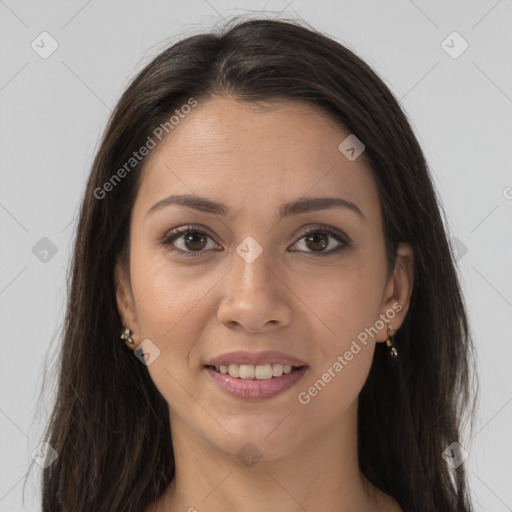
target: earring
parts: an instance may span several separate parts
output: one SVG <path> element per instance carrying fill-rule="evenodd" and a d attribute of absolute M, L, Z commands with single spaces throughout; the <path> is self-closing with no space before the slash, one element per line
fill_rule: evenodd
<path fill-rule="evenodd" d="M 399 355 L 398 354 L 397 350 L 393 343 L 394 337 L 394 330 L 391 324 L 388 324 L 388 339 L 386 340 L 386 344 L 388 348 L 388 352 L 391 357 L 395 358 Z"/>
<path fill-rule="evenodd" d="M 124 327 L 120 337 L 120 339 L 125 340 L 126 344 L 129 346 L 134 344 L 134 340 L 131 337 L 132 332 L 131 331 L 128 327 Z"/>

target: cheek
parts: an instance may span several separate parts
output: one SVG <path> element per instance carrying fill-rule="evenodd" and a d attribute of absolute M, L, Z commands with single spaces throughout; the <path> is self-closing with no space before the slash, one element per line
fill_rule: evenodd
<path fill-rule="evenodd" d="M 337 267 L 329 269 L 324 275 L 317 274 L 313 278 L 304 280 L 300 292 L 303 297 L 307 297 L 307 302 L 329 330 L 332 335 L 328 337 L 334 342 L 329 345 L 329 352 L 342 349 L 367 328 L 373 326 L 379 317 L 385 282 L 385 265 L 375 258 L 353 257 Z"/>
<path fill-rule="evenodd" d="M 165 256 L 165 249 L 141 250 L 133 250 L 132 267 L 132 282 L 137 313 L 142 336 L 149 337 L 164 343 L 169 339 L 173 338 L 173 333 L 179 331 L 183 324 L 194 322 L 201 310 L 201 301 L 216 280 L 208 273 L 198 272 L 198 267 L 173 264 L 171 260 Z"/>
<path fill-rule="evenodd" d="M 159 368 L 163 371 L 172 369 L 173 374 L 184 366 L 188 364 L 187 360 L 194 334 L 192 328 L 200 323 L 197 321 L 198 304 L 201 298 L 201 289 L 206 288 L 203 280 L 188 280 L 186 274 L 175 269 L 156 251 L 136 249 L 132 252 L 131 266 L 132 270 L 132 284 L 141 339 L 149 339 L 158 347 L 159 353 L 158 359 L 147 368 L 151 375 Z"/>
<path fill-rule="evenodd" d="M 358 396 L 367 378 L 372 363 L 375 345 L 371 328 L 379 317 L 380 295 L 381 291 L 375 283 L 380 283 L 376 276 L 361 264 L 353 266 L 348 273 L 342 272 L 329 282 L 327 300 L 317 301 L 316 306 L 324 323 L 328 326 L 331 335 L 323 336 L 318 332 L 316 337 L 317 355 L 316 364 L 311 367 L 309 376 L 298 389 L 297 401 L 313 432 L 340 421 L 344 421 L 345 416 Z M 316 288 L 310 286 L 311 298 Z"/>
<path fill-rule="evenodd" d="M 173 262 L 165 253 L 164 249 L 160 250 L 148 248 L 133 248 L 131 260 L 132 276 L 132 284 L 141 339 L 150 339 L 158 348 L 160 352 L 158 358 L 148 367 L 151 377 L 166 399 L 183 393 L 180 383 L 190 388 L 192 372 L 196 372 L 203 356 L 199 342 L 204 336 L 207 325 L 216 314 L 215 307 L 211 300 L 223 272 L 214 268 L 208 270 L 202 265 L 193 263 L 186 265 Z"/>
<path fill-rule="evenodd" d="M 317 331 L 316 341 L 319 358 L 311 369 L 310 376 L 301 388 L 302 400 L 299 395 L 299 402 L 313 410 L 323 410 L 325 415 L 334 417 L 347 408 L 357 397 L 368 375 L 372 362 L 375 345 L 376 323 L 379 319 L 382 293 L 385 281 L 385 264 L 375 258 L 352 258 L 350 263 L 341 267 L 336 271 L 330 271 L 328 279 L 305 280 L 302 291 L 310 298 L 311 309 L 317 312 L 324 326 L 321 332 L 330 332 L 326 337 Z"/>
<path fill-rule="evenodd" d="M 135 256 L 133 260 L 133 288 L 141 339 L 148 339 L 157 346 L 158 355 L 147 368 L 153 382 L 171 408 L 186 414 L 190 407 L 190 395 L 185 390 L 189 390 L 194 394 L 191 371 L 195 371 L 199 360 L 196 343 L 202 329 L 204 310 L 204 295 L 212 285 L 208 276 L 192 279 L 186 272 L 174 268 L 160 258 L 156 259 Z"/>

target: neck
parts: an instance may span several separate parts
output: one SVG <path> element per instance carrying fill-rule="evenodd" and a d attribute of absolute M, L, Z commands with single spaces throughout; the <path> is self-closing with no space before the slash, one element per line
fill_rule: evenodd
<path fill-rule="evenodd" d="M 259 458 L 258 449 L 245 444 L 245 452 L 250 457 L 242 457 L 220 450 L 171 415 L 171 426 L 176 469 L 175 477 L 159 501 L 158 512 L 183 511 L 235 512 L 241 510 L 245 512 L 257 512 L 268 509 L 283 512 L 295 512 L 307 510 L 321 510 L 326 512 L 355 511 L 377 512 L 381 509 L 382 493 L 374 488 L 359 471 L 357 448 L 357 400 L 344 417 L 314 439 L 305 439 L 302 444 L 286 451 L 277 458 L 263 456 Z"/>

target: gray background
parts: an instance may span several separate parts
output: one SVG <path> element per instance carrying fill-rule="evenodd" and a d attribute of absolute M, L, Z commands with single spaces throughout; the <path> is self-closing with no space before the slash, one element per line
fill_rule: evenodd
<path fill-rule="evenodd" d="M 0 398 L 0 511 L 22 510 L 22 483 L 32 452 L 36 449 L 53 397 L 53 383 L 43 380 L 45 358 L 53 359 L 64 314 L 66 274 L 78 205 L 95 150 L 111 109 L 132 76 L 167 44 L 211 27 L 236 14 L 300 17 L 353 50 L 371 65 L 396 95 L 410 119 L 432 169 L 458 255 L 458 263 L 477 347 L 482 399 L 473 436 L 463 444 L 470 455 L 466 462 L 478 511 L 512 511 L 512 439 L 510 435 L 512 408 L 510 321 L 512 317 L 511 233 L 512 209 L 512 0 L 493 0 L 448 2 L 419 0 L 373 1 L 284 0 L 243 2 L 222 0 L 154 1 L 30 1 L 0 0 L 0 139 L 1 143 L 0 234 L 1 393 Z M 26 490 L 26 510 L 38 510 L 37 476 L 33 473 Z M 459 52 L 463 42 L 448 36 L 456 30 L 470 46 L 455 59 L 445 51 Z M 40 33 L 46 30 L 59 46 L 46 60 L 39 53 L 51 50 L 51 40 Z M 45 400 L 38 402 L 41 385 L 47 391 Z M 57 252 L 52 252 L 43 236 L 49 239 Z"/>

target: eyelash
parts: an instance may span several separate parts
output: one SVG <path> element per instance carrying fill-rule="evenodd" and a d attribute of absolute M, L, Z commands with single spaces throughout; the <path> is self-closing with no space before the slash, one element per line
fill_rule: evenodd
<path fill-rule="evenodd" d="M 190 226 L 186 226 L 167 234 L 161 242 L 161 245 L 165 247 L 168 250 L 181 256 L 195 258 L 202 257 L 205 251 L 204 250 L 194 251 L 185 251 L 181 249 L 176 249 L 171 247 L 171 243 L 178 239 L 185 234 L 199 234 L 211 238 L 205 231 Z M 322 257 L 334 255 L 346 250 L 350 245 L 348 238 L 332 228 L 328 227 L 311 228 L 303 233 L 297 241 L 296 243 L 306 237 L 315 234 L 329 235 L 342 244 L 339 246 L 326 252 L 322 252 L 304 251 L 307 253 Z M 302 251 L 292 251 L 295 252 L 304 252 Z"/>

